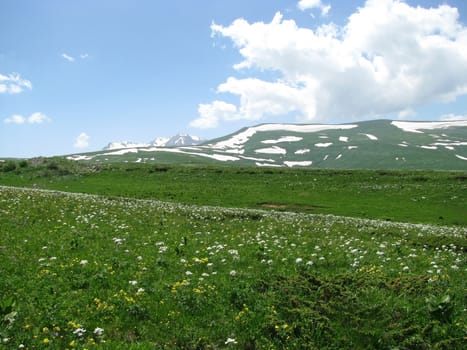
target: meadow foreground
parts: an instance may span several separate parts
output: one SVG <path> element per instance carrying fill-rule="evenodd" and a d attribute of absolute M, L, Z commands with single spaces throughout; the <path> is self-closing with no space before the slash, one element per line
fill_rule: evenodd
<path fill-rule="evenodd" d="M 50 349 L 150 349 L 283 348 L 322 349 L 353 348 L 462 349 L 466 340 L 466 228 L 400 223 L 324 215 L 184 205 L 157 201 L 2 187 L 0 191 L 0 265 L 2 269 L 0 314 L 2 345 L 7 348 Z"/>

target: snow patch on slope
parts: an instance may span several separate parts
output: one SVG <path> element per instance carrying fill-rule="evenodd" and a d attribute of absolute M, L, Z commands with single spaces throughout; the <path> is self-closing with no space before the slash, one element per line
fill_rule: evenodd
<path fill-rule="evenodd" d="M 287 152 L 286 149 L 276 146 L 274 146 L 269 148 L 264 148 L 255 150 L 255 153 L 276 154 L 284 154 L 284 156 Z"/>
<path fill-rule="evenodd" d="M 419 130 L 422 130 L 444 129 L 452 127 L 467 127 L 467 120 L 462 120 L 460 121 L 456 121 L 434 122 L 414 122 L 396 121 L 392 121 L 391 124 L 406 132 L 419 133 L 425 133 Z"/>
<path fill-rule="evenodd" d="M 368 139 L 373 140 L 377 140 L 379 139 L 375 136 L 371 134 L 362 133 L 362 135 L 364 135 L 368 137 Z"/>
<path fill-rule="evenodd" d="M 315 147 L 326 148 L 332 145 L 334 143 L 330 142 L 328 143 L 319 143 L 315 144 Z"/>
<path fill-rule="evenodd" d="M 234 135 L 226 140 L 218 142 L 212 145 L 215 148 L 225 149 L 226 148 L 241 148 L 256 132 L 279 131 L 285 131 L 303 133 L 317 132 L 327 130 L 344 130 L 358 127 L 358 125 L 348 124 L 350 125 L 324 125 L 314 124 L 306 125 L 284 124 L 265 124 L 254 127 L 251 127 L 242 132 Z"/>
<path fill-rule="evenodd" d="M 302 137 L 290 136 L 285 136 L 275 140 L 267 140 L 261 141 L 262 143 L 267 144 L 273 144 L 285 142 L 297 142 L 303 140 L 303 138 Z"/>
<path fill-rule="evenodd" d="M 310 152 L 310 149 L 300 149 L 296 151 L 295 150 L 294 154 L 305 154 Z"/>
<path fill-rule="evenodd" d="M 300 166 L 308 166 L 312 165 L 312 161 L 284 161 L 284 164 L 289 167 Z"/>
<path fill-rule="evenodd" d="M 266 163 L 262 163 L 256 162 L 255 165 L 259 167 L 282 167 L 281 165 Z"/>
<path fill-rule="evenodd" d="M 125 149 L 120 149 L 116 151 L 108 152 L 100 154 L 98 155 L 123 155 L 129 153 L 138 153 L 138 149 L 136 148 L 123 148 Z"/>

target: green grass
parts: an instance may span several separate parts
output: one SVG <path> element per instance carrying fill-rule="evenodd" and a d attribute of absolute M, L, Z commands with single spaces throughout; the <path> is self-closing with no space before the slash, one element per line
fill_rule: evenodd
<path fill-rule="evenodd" d="M 127 164 L 99 165 L 68 162 L 61 159 L 44 160 L 18 165 L 13 170 L 0 172 L 0 184 L 16 186 L 30 186 L 76 192 L 159 200 L 189 204 L 264 209 L 338 215 L 406 222 L 466 226 L 467 188 L 467 172 L 337 170 L 273 169 L 232 167 Z"/>
<path fill-rule="evenodd" d="M 11 161 L 0 164 L 0 184 L 35 188 L 0 187 L 0 348 L 13 349 L 412 349 L 463 349 L 467 338 L 466 262 L 467 238 L 465 172 L 361 171 L 270 169 L 228 167 L 116 164 L 112 165 L 80 164 L 58 158 L 23 161 Z"/>
<path fill-rule="evenodd" d="M 3 348 L 11 349 L 228 349 L 463 349 L 466 335 L 466 263 L 467 233 L 465 228 L 408 224 L 321 215 L 179 205 L 150 200 L 84 195 L 2 187 L 0 191 L 0 263 L 2 274 L 0 281 L 0 332 Z"/>

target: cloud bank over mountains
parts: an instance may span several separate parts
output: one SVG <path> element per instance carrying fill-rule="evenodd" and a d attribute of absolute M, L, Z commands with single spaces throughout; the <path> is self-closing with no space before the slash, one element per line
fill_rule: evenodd
<path fill-rule="evenodd" d="M 217 94 L 229 96 L 198 105 L 198 117 L 189 125 L 200 128 L 215 128 L 223 121 L 244 120 L 257 121 L 284 115 L 294 115 L 299 122 L 319 122 L 338 118 L 357 119 L 381 116 L 398 112 L 401 118 L 414 115 L 414 108 L 433 102 L 448 103 L 467 92 L 467 27 L 460 22 L 458 10 L 448 5 L 433 8 L 413 7 L 399 0 L 367 0 L 363 7 L 357 9 L 342 27 L 330 22 L 314 29 L 301 27 L 292 19 L 285 19 L 283 14 L 278 11 L 270 23 L 258 22 L 252 23 L 240 18 L 227 26 L 212 23 L 211 29 L 213 37 L 229 39 L 243 59 L 233 66 L 243 77 L 229 77 L 217 87 Z M 321 9 L 322 17 L 330 11 L 330 7 L 319 0 L 302 0 L 296 5 L 302 10 Z M 276 78 L 265 79 L 265 72 Z M 232 96 L 238 98 L 238 103 L 232 103 Z"/>

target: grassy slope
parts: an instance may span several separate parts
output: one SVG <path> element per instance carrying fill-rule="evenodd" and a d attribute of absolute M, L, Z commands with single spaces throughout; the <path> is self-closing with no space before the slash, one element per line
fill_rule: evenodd
<path fill-rule="evenodd" d="M 34 166 L 30 165 L 10 172 L 0 172 L 0 184 L 38 187 L 76 192 L 161 200 L 181 203 L 230 207 L 259 208 L 329 214 L 407 222 L 467 226 L 466 203 L 466 172 L 371 171 L 307 170 L 193 166 L 117 165 L 99 167 L 55 160 L 50 161 Z"/>
<path fill-rule="evenodd" d="M 0 264 L 2 271 L 0 282 L 0 347 L 14 349 L 225 349 L 462 349 L 466 330 L 465 295 L 466 229 L 401 224 L 344 218 L 284 214 L 165 205 L 156 202 L 0 188 Z"/>

